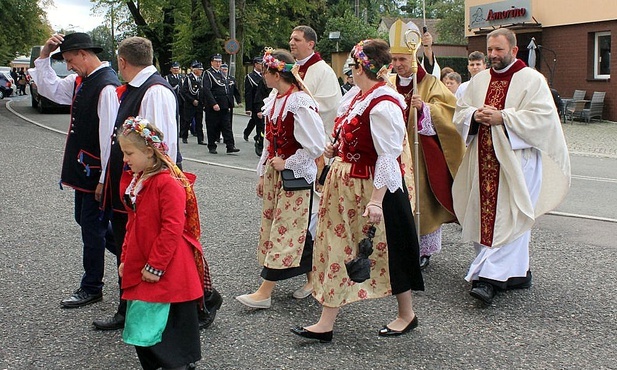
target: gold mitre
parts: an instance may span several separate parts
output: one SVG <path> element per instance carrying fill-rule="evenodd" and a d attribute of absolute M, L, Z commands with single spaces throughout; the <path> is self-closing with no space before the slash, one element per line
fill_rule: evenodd
<path fill-rule="evenodd" d="M 406 41 L 405 34 L 409 29 L 408 25 L 399 18 L 394 22 L 390 28 L 389 32 L 389 36 L 390 52 L 394 54 L 410 54 L 411 52 L 410 48 L 407 46 Z"/>

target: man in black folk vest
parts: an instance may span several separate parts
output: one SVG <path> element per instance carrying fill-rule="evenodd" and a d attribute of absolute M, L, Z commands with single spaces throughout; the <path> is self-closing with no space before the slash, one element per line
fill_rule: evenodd
<path fill-rule="evenodd" d="M 127 118 L 133 116 L 141 116 L 156 125 L 164 133 L 164 139 L 168 146 L 168 153 L 172 160 L 180 164 L 181 156 L 178 150 L 178 111 L 177 100 L 172 87 L 160 75 L 152 64 L 153 56 L 152 44 L 149 40 L 139 37 L 131 37 L 122 41 L 118 48 L 118 68 L 121 75 L 128 83 L 117 89 L 117 117 L 115 121 L 115 128 L 120 127 Z M 105 190 L 106 206 L 113 209 L 112 224 L 117 245 L 122 245 L 126 229 L 127 215 L 121 202 L 121 196 L 119 192 L 120 177 L 124 168 L 123 155 L 114 134 L 112 142 L 110 159 L 108 164 L 110 176 L 107 176 Z M 205 306 L 206 310 L 200 313 L 200 326 L 207 326 L 211 324 L 222 301 L 222 297 L 211 286 L 207 286 L 205 292 Z M 126 302 L 121 300 L 116 314 L 109 319 L 97 320 L 93 323 L 96 328 L 103 330 L 110 330 L 123 328 L 126 310 Z M 211 281 L 208 270 L 207 281 Z"/>
<path fill-rule="evenodd" d="M 230 123 L 230 117 L 234 103 L 232 94 L 230 98 L 228 80 L 219 69 L 222 63 L 222 55 L 216 54 L 211 57 L 211 67 L 206 70 L 202 80 L 203 85 L 202 90 L 202 100 L 206 115 L 207 144 L 210 154 L 217 154 L 216 150 L 217 146 L 216 142 L 222 133 L 223 139 L 229 154 L 241 151 L 235 147 L 235 142 Z"/>
<path fill-rule="evenodd" d="M 116 73 L 110 68 L 103 65 L 95 53 L 102 52 L 102 48 L 93 44 L 90 36 L 84 33 L 73 33 L 65 36 L 57 34 L 48 39 L 40 51 L 39 57 L 35 62 L 35 68 L 29 71 L 37 85 L 40 94 L 60 104 L 72 105 L 70 127 L 67 136 L 61 175 L 61 183 L 75 189 L 75 219 L 81 228 L 83 247 L 83 264 L 84 272 L 79 288 L 68 298 L 61 301 L 62 307 L 67 308 L 79 307 L 102 300 L 105 247 L 115 252 L 116 248 L 109 232 L 109 219 L 100 207 L 104 176 L 109 152 L 109 139 L 112 132 L 115 115 L 112 107 L 117 104 L 116 87 L 120 85 Z M 53 59 L 65 59 L 68 69 L 76 72 L 63 79 L 58 78 L 50 63 L 50 54 Z M 61 51 L 51 55 L 58 47 Z"/>

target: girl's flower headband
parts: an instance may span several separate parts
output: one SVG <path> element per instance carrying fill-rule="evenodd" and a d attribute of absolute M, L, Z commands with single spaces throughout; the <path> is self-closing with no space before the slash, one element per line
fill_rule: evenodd
<path fill-rule="evenodd" d="M 268 68 L 277 70 L 280 72 L 290 72 L 295 64 L 288 64 L 284 62 L 277 59 L 271 55 L 274 49 L 267 46 L 264 50 L 265 52 L 263 58 L 263 64 Z"/>
<path fill-rule="evenodd" d="M 155 131 L 152 131 L 146 127 L 150 122 L 144 118 L 138 117 L 130 117 L 126 119 L 123 125 L 123 130 L 122 134 L 125 136 L 133 131 L 139 134 L 146 142 L 150 146 L 158 150 L 163 154 L 166 154 L 168 150 L 168 147 L 165 142 L 161 140 L 161 139 Z"/>

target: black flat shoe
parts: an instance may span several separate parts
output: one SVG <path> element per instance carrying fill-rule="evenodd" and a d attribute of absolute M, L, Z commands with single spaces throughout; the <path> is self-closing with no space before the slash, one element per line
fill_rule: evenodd
<path fill-rule="evenodd" d="M 420 269 L 423 270 L 429 265 L 430 261 L 430 256 L 421 256 L 420 259 Z"/>
<path fill-rule="evenodd" d="M 125 321 L 125 317 L 117 312 L 112 318 L 106 319 L 97 320 L 93 321 L 93 324 L 96 329 L 103 330 L 116 330 L 124 328 Z"/>
<path fill-rule="evenodd" d="M 495 288 L 489 283 L 481 281 L 476 281 L 473 286 L 469 293 L 473 297 L 479 300 L 488 305 L 491 304 L 495 295 Z"/>
<path fill-rule="evenodd" d="M 297 326 L 293 328 L 292 327 L 291 332 L 304 338 L 318 340 L 322 343 L 327 343 L 332 341 L 333 331 L 326 332 L 322 333 L 318 333 L 312 332 L 302 327 Z"/>
<path fill-rule="evenodd" d="M 212 324 L 215 319 L 217 311 L 219 310 L 223 302 L 223 299 L 219 292 L 213 289 L 211 293 L 208 297 L 204 299 L 204 309 L 199 309 L 198 313 L 199 325 L 199 329 L 206 329 Z"/>
<path fill-rule="evenodd" d="M 386 337 L 399 336 L 404 334 L 410 331 L 418 326 L 418 321 L 417 314 L 412 321 L 401 331 L 394 330 L 387 327 L 387 325 L 382 328 L 379 332 L 379 336 Z"/>

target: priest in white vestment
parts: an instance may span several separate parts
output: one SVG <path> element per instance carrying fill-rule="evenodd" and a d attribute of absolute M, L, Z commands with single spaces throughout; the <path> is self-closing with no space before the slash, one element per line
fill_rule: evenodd
<path fill-rule="evenodd" d="M 454 210 L 462 227 L 463 239 L 474 243 L 477 254 L 465 279 L 472 282 L 471 296 L 489 305 L 499 290 L 527 288 L 531 286 L 529 251 L 531 229 L 537 217 L 555 208 L 565 197 L 570 185 L 570 162 L 560 120 L 552 99 L 550 90 L 543 75 L 517 59 L 516 35 L 503 27 L 492 32 L 487 36 L 487 48 L 491 69 L 480 72 L 470 81 L 468 89 L 457 103 L 454 121 L 467 145 L 467 150 L 453 183 Z"/>

